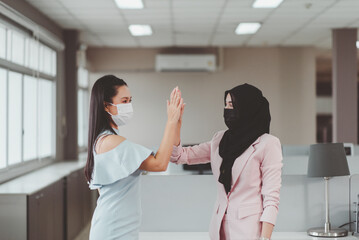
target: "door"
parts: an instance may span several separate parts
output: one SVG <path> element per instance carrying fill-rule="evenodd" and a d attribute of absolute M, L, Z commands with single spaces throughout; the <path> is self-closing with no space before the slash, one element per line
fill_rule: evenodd
<path fill-rule="evenodd" d="M 27 216 L 28 234 L 28 240 L 38 240 L 39 238 L 39 201 L 40 193 L 36 193 L 29 196 L 28 197 L 28 207 L 27 205 L 28 212 Z"/>
<path fill-rule="evenodd" d="M 54 234 L 52 239 L 57 240 L 64 240 L 64 232 L 65 234 L 64 223 L 65 220 L 64 215 L 64 204 L 65 198 L 64 200 L 65 183 L 64 179 L 61 179 L 61 180 L 54 184 L 52 188 L 53 196 L 53 207 L 54 215 L 53 222 Z"/>
<path fill-rule="evenodd" d="M 83 217 L 82 194 L 80 182 L 80 179 L 82 176 L 79 171 L 76 171 L 67 176 L 66 181 L 66 226 L 67 232 L 66 234 L 67 240 L 71 240 L 75 238 L 80 232 L 84 226 L 83 221 Z"/>
<path fill-rule="evenodd" d="M 63 179 L 29 196 L 28 197 L 28 240 L 64 240 L 64 181 Z"/>

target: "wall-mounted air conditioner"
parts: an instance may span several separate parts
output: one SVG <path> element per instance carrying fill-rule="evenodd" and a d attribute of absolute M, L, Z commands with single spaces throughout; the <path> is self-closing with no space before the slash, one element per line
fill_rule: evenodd
<path fill-rule="evenodd" d="M 196 71 L 201 72 L 212 71 L 212 72 L 216 70 L 216 56 L 212 54 L 157 54 L 156 57 L 156 71 L 167 72 L 192 72 Z"/>

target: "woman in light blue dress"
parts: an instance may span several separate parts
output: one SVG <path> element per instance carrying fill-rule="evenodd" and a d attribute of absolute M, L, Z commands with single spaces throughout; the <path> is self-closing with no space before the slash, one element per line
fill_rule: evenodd
<path fill-rule="evenodd" d="M 131 119 L 133 112 L 131 101 L 132 97 L 127 84 L 122 80 L 110 74 L 97 80 L 92 89 L 90 103 L 89 135 L 88 154 L 87 163 L 85 169 L 85 174 L 92 190 L 97 189 L 100 195 L 97 201 L 97 205 L 92 218 L 90 234 L 90 240 L 138 240 L 141 217 L 141 210 L 139 178 L 142 170 L 149 171 L 166 171 L 176 136 L 176 126 L 183 113 L 184 106 L 178 86 L 173 90 L 167 103 L 167 111 L 168 119 L 161 144 L 156 154 L 147 148 L 132 142 L 120 135 L 119 127 L 125 124 Z"/>

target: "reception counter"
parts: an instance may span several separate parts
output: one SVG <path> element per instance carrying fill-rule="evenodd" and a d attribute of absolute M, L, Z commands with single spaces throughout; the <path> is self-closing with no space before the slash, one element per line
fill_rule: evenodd
<path fill-rule="evenodd" d="M 141 232 L 139 240 L 154 240 L 152 239 L 161 240 L 210 240 L 207 232 L 170 232 L 172 233 L 166 232 Z M 321 240 L 325 239 L 338 240 L 358 240 L 359 237 L 354 236 L 350 236 L 339 238 L 323 238 L 311 237 L 306 234 L 306 232 L 273 232 L 271 240 L 317 240 L 321 239 Z"/>

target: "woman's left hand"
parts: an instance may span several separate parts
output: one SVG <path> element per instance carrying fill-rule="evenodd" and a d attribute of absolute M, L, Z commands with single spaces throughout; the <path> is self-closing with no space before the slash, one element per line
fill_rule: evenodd
<path fill-rule="evenodd" d="M 262 230 L 261 235 L 262 239 L 267 240 L 268 238 L 269 240 L 271 236 L 273 231 L 274 225 L 270 223 L 266 222 L 262 222 Z"/>

